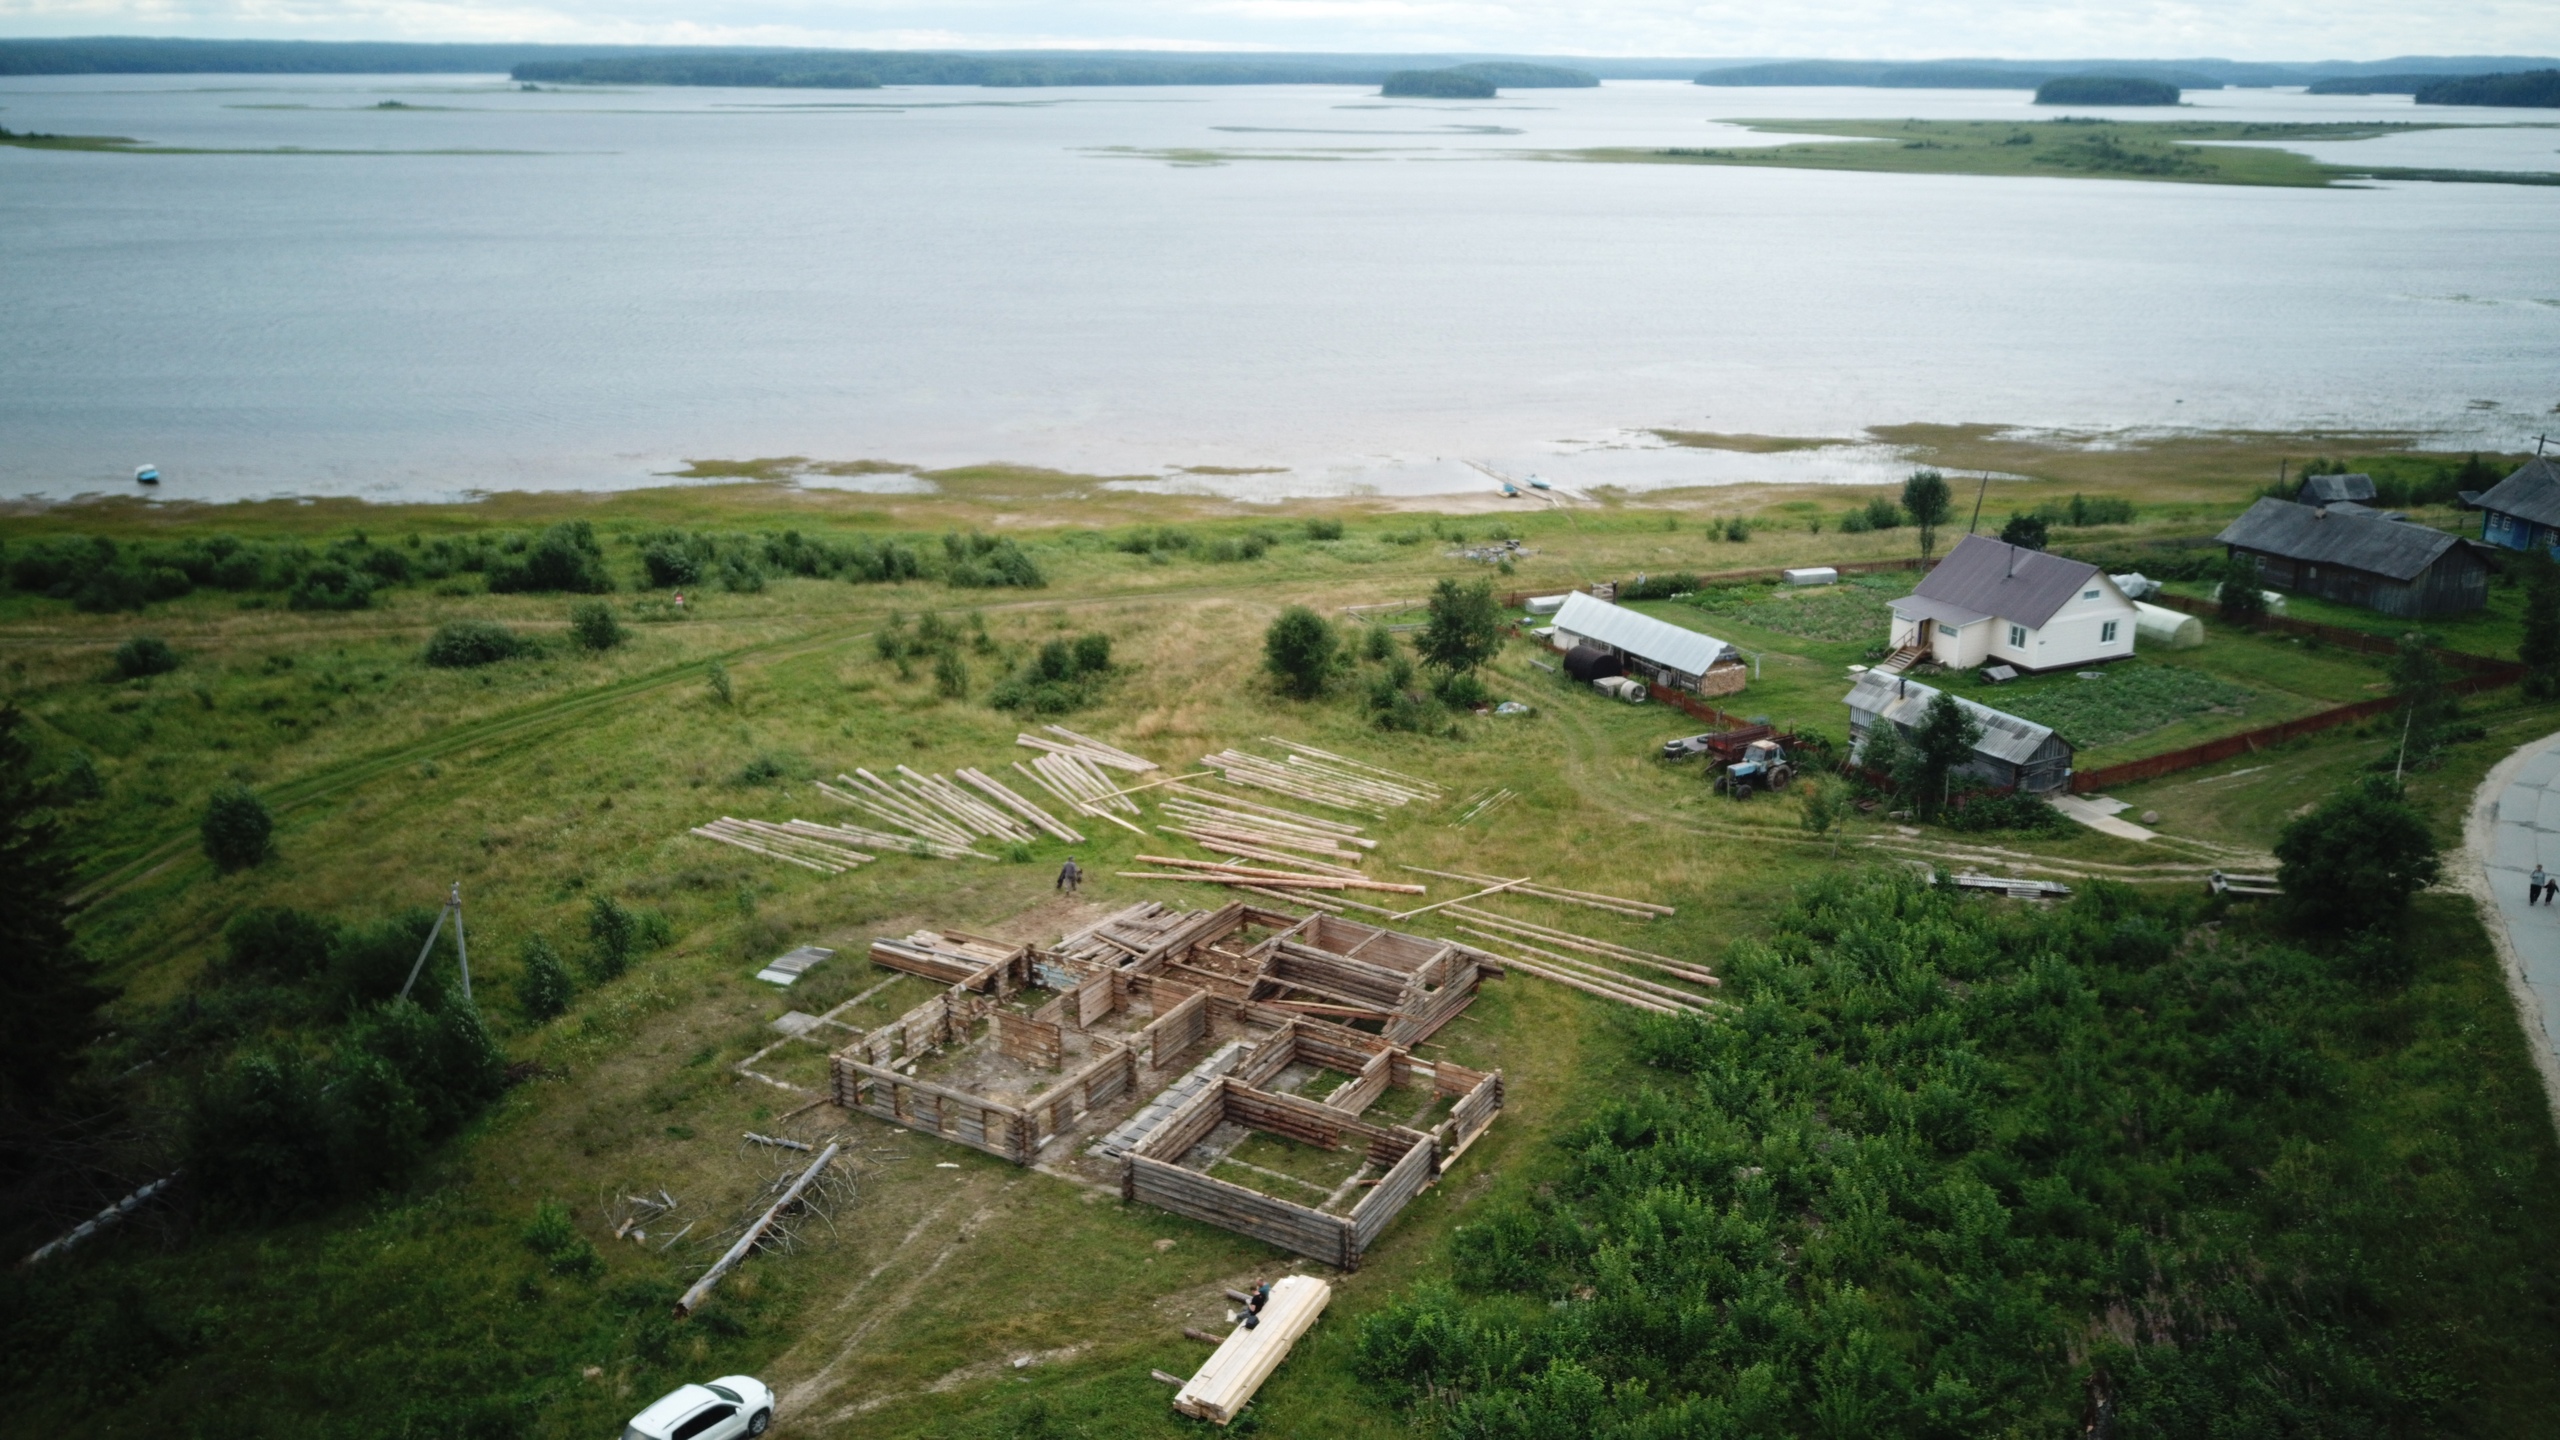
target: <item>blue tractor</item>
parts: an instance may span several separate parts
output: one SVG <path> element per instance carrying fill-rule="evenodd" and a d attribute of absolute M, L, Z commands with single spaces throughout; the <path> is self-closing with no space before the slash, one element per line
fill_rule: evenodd
<path fill-rule="evenodd" d="M 1784 789 L 1794 776 L 1795 766 L 1780 738 L 1756 739 L 1747 745 L 1739 758 L 1724 768 L 1715 778 L 1716 793 L 1731 795 L 1738 800 L 1749 799 L 1755 792 Z"/>

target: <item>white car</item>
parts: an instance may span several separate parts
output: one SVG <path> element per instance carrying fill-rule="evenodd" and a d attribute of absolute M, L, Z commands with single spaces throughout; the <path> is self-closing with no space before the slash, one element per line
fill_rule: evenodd
<path fill-rule="evenodd" d="M 732 1375 L 704 1384 L 688 1384 L 655 1401 L 628 1423 L 622 1440 L 730 1440 L 734 1437 L 763 1435 L 771 1424 L 774 1396 L 768 1387 L 750 1376 Z"/>

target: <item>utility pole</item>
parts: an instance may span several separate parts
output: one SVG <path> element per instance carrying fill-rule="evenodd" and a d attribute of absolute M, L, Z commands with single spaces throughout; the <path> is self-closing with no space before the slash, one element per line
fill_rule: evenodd
<path fill-rule="evenodd" d="M 473 1001 L 470 979 L 459 882 L 455 881 L 451 886 L 447 900 L 427 938 L 400 993 L 403 999 L 409 995 L 448 917 L 453 921 L 463 996 L 467 1005 Z"/>
<path fill-rule="evenodd" d="M 1982 475 L 1977 495 L 1977 503 L 1968 526 L 1968 536 L 1976 535 L 1983 502 L 1987 494 L 1989 475 L 1987 469 Z"/>

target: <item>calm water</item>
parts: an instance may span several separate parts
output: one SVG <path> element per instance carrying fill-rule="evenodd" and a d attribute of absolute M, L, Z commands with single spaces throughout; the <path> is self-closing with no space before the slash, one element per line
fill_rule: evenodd
<path fill-rule="evenodd" d="M 151 156 L 0 151 L 0 495 L 128 490 L 135 464 L 160 464 L 172 497 L 342 493 L 384 497 L 643 484 L 689 457 L 879 458 L 932 466 L 1001 459 L 1256 494 L 1483 489 L 1469 458 L 1578 484 L 1876 478 L 1891 462 L 1871 449 L 1751 458 L 1661 448 L 1650 427 L 1848 436 L 1873 423 L 1970 420 L 2066 429 L 2412 427 L 2452 444 L 2528 444 L 2560 404 L 2560 188 L 2427 185 L 2320 191 L 1538 163 L 1520 152 L 1582 145 L 1753 144 L 1717 116 L 2032 117 L 2024 94 L 1715 89 L 1646 82 L 1460 104 L 1387 103 L 1354 89 L 522 93 L 492 79 L 186 77 L 13 80 L 0 87 L 0 125 L 195 146 L 540 153 Z M 2503 127 L 2316 147 L 2325 160 L 2560 171 L 2560 130 L 2516 126 L 2533 112 L 2429 112 Z M 2406 100 L 2232 92 L 2190 95 L 2208 114 L 2277 119 L 2416 118 Z M 1154 151 L 1247 151 L 1225 164 L 1169 164 Z M 1280 467 L 1282 474 L 1202 478 L 1183 467 Z"/>

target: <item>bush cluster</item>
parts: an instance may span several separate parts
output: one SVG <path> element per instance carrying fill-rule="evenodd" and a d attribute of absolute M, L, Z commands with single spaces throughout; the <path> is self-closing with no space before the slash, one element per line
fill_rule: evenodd
<path fill-rule="evenodd" d="M 2077 1432 L 2095 1395 L 2123 1434 L 2398 1434 L 2455 1430 L 2459 1396 L 2426 1308 L 2396 1303 L 2408 1177 L 2373 1173 L 2327 1148 L 2358 1144 L 2337 1058 L 2391 1056 L 2349 967 L 2290 946 L 2225 932 L 2218 945 L 2182 943 L 2196 900 L 2147 900 L 2098 884 L 2054 911 L 2013 909 L 1897 876 L 1831 877 L 1799 893 L 1766 940 L 1733 945 L 1722 968 L 1739 1008 L 1711 1020 L 1652 1016 L 1638 1022 L 1639 1052 L 1660 1080 L 1623 1087 L 1555 1144 L 1553 1178 L 1471 1216 L 1453 1237 L 1454 1284 L 1420 1288 L 1361 1321 L 1354 1357 L 1360 1375 L 1411 1403 L 1438 1436 L 1620 1440 L 1672 1435 L 1973 1435 Z"/>
<path fill-rule="evenodd" d="M 1907 519 L 1900 505 L 1888 498 L 1879 496 L 1870 500 L 1862 507 L 1849 510 L 1840 519 L 1837 526 L 1839 532 L 1853 534 L 1892 530 L 1901 527 Z"/>
<path fill-rule="evenodd" d="M 470 668 L 496 663 L 538 652 L 539 645 L 494 622 L 464 620 L 448 622 L 438 628 L 425 648 L 423 658 L 428 665 L 443 668 Z"/>
<path fill-rule="evenodd" d="M 956 588 L 1045 588 L 1045 576 L 1013 539 L 974 532 L 947 532 L 943 537 L 948 583 Z"/>
<path fill-rule="evenodd" d="M 1092 703 L 1113 672 L 1112 643 L 1108 634 L 1090 633 L 1074 638 L 1048 640 L 989 691 L 988 703 L 998 709 L 1034 714 L 1064 714 Z"/>

